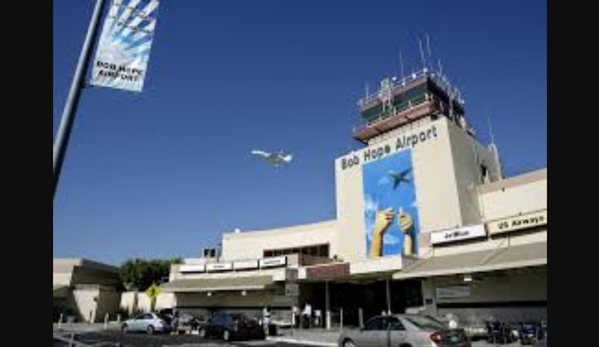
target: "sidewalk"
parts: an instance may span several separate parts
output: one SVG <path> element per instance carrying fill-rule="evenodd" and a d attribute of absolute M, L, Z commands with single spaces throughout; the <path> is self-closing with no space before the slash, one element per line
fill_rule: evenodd
<path fill-rule="evenodd" d="M 103 323 L 62 323 L 60 331 L 72 333 L 83 333 L 103 331 L 105 327 Z M 120 324 L 113 322 L 109 322 L 106 330 L 120 330 Z M 53 322 L 53 331 L 58 331 L 58 324 Z"/>

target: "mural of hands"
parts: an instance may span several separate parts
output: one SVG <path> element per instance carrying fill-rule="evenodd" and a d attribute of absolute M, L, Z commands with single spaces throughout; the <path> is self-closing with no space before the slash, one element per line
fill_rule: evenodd
<path fill-rule="evenodd" d="M 376 218 L 373 230 L 372 241 L 370 251 L 370 257 L 373 258 L 381 257 L 383 254 L 383 243 L 384 235 L 389 228 L 394 218 L 394 212 L 392 207 L 382 210 L 378 209 L 377 211 Z"/>

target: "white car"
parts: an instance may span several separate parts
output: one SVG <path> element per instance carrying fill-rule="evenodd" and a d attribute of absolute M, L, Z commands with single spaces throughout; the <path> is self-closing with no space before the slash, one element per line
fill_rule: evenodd
<path fill-rule="evenodd" d="M 153 313 L 144 313 L 146 314 L 141 314 L 131 319 L 127 320 L 122 323 L 121 329 L 123 333 L 136 332 L 144 332 L 150 335 L 157 333 L 170 333 L 171 327 L 168 323 L 157 315 Z"/>
<path fill-rule="evenodd" d="M 366 323 L 363 328 L 356 330 L 345 330 L 340 336 L 338 343 L 338 347 L 455 347 L 471 347 L 471 344 L 463 329 L 450 329 L 442 323 L 430 317 L 417 315 L 401 314 L 400 315 L 382 316 L 373 318 Z"/>

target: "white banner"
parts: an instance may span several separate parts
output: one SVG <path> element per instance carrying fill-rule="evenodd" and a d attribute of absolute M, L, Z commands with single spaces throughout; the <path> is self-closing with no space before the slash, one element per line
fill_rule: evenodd
<path fill-rule="evenodd" d="M 91 81 L 92 85 L 138 92 L 142 91 L 155 30 L 159 0 L 114 0 L 105 21 L 94 63 Z"/>
<path fill-rule="evenodd" d="M 276 267 L 283 266 L 287 265 L 287 257 L 285 256 L 280 256 L 282 257 L 268 258 L 260 260 L 260 267 L 263 268 Z"/>
<path fill-rule="evenodd" d="M 438 244 L 453 242 L 458 241 L 487 236 L 487 233 L 484 225 L 476 225 L 455 229 L 436 232 L 431 234 L 431 244 L 435 245 Z"/>
<path fill-rule="evenodd" d="M 547 225 L 547 209 L 542 211 L 528 214 L 505 219 L 488 223 L 489 234 L 497 234 L 515 231 L 525 229 L 537 227 Z"/>

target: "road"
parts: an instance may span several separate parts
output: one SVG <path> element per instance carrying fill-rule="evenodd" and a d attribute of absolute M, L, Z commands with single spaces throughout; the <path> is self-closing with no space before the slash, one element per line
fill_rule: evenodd
<path fill-rule="evenodd" d="M 222 341 L 202 339 L 196 335 L 156 335 L 150 336 L 143 334 L 123 334 L 119 332 L 93 332 L 77 335 L 76 341 L 89 346 L 106 347 L 115 347 L 119 342 L 121 347 L 313 347 L 308 345 L 284 343 L 272 341 L 256 340 L 258 341 L 239 341 L 228 343 Z M 53 343 L 53 347 L 60 347 L 69 345 L 54 339 Z"/>

